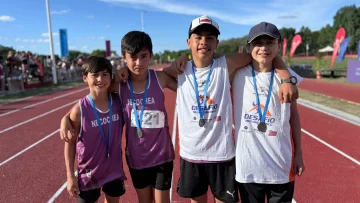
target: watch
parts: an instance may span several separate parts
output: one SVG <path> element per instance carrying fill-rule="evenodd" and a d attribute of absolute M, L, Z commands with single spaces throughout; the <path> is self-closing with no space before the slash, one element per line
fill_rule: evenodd
<path fill-rule="evenodd" d="M 291 77 L 285 79 L 281 79 L 281 84 L 286 83 L 290 83 L 294 85 L 298 84 L 297 83 L 297 78 L 295 76 L 291 76 Z"/>

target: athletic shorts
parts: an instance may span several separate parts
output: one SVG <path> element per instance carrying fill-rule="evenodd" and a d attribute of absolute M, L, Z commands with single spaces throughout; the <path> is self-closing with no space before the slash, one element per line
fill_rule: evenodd
<path fill-rule="evenodd" d="M 124 181 L 119 179 L 108 182 L 104 186 L 103 184 L 102 190 L 105 194 L 111 197 L 118 197 L 122 196 L 125 192 L 125 190 Z M 80 191 L 79 197 L 78 199 L 78 203 L 93 203 L 97 201 L 100 196 L 100 188 L 96 189 L 94 189 L 86 191 Z"/>
<path fill-rule="evenodd" d="M 294 192 L 294 182 L 288 182 L 290 183 L 280 184 L 269 184 L 247 183 L 238 183 L 239 190 L 242 203 L 260 203 L 265 202 L 265 196 L 266 198 L 268 203 L 291 203 L 292 201 L 293 196 Z"/>
<path fill-rule="evenodd" d="M 171 183 L 172 178 L 173 166 L 173 161 L 172 161 L 160 165 L 149 168 L 139 169 L 134 169 L 129 167 L 130 174 L 132 179 L 133 185 L 136 189 L 143 189 L 149 186 L 151 186 L 156 189 L 159 190 L 169 190 L 171 187 L 172 181 Z"/>
<path fill-rule="evenodd" d="M 177 188 L 178 195 L 183 198 L 193 198 L 201 196 L 207 193 L 209 186 L 215 198 L 224 202 L 230 203 L 234 202 L 238 202 L 238 191 L 235 179 L 235 158 L 228 161 L 216 163 L 192 163 L 180 158 L 180 177 Z"/>

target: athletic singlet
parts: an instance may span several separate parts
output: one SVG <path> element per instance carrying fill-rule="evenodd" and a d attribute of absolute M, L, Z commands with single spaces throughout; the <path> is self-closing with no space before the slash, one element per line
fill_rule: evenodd
<path fill-rule="evenodd" d="M 289 123 L 291 111 L 289 103 L 281 104 L 278 98 L 278 93 L 280 85 L 280 77 L 275 73 L 271 96 L 265 121 L 268 130 L 264 133 L 257 130 L 257 126 L 259 122 L 259 116 L 257 109 L 256 95 L 254 90 L 251 65 L 237 71 L 232 82 L 234 105 L 234 111 L 236 139 L 236 181 L 243 183 L 283 184 L 294 180 L 293 161 L 293 146 Z M 262 112 L 264 109 L 270 83 L 271 72 L 256 72 L 255 70 L 257 87 Z M 297 74 L 291 71 L 294 76 L 298 77 L 298 84 L 302 79 Z"/>
<path fill-rule="evenodd" d="M 137 135 L 137 131 L 133 109 L 130 88 L 128 83 L 120 83 L 120 91 L 119 91 L 124 110 L 124 117 L 126 128 L 126 156 L 129 167 L 136 169 L 148 168 L 159 165 L 174 160 L 175 156 L 174 149 L 171 141 L 166 110 L 164 102 L 164 95 L 163 90 L 159 82 L 155 71 L 149 69 L 150 73 L 150 76 L 148 89 L 141 128 L 142 128 L 142 136 L 140 139 Z M 136 93 L 135 91 L 134 96 L 139 116 L 142 103 L 143 95 L 144 92 Z"/>
<path fill-rule="evenodd" d="M 235 155 L 235 145 L 232 133 L 232 107 L 230 95 L 230 86 L 229 77 L 225 56 L 214 60 L 206 99 L 204 97 L 204 90 L 210 66 L 205 68 L 194 68 L 199 91 L 200 102 L 203 107 L 205 101 L 206 103 L 204 110 L 204 117 L 206 121 L 204 127 L 199 127 L 199 112 L 196 95 L 194 89 L 194 81 L 192 73 L 192 61 L 188 62 L 183 74 L 178 75 L 178 79 L 177 100 L 176 99 L 178 117 L 180 145 L 180 156 L 186 160 L 196 162 L 200 161 L 209 162 L 220 162 L 232 159 Z"/>
<path fill-rule="evenodd" d="M 110 143 L 110 155 L 109 160 L 107 154 L 107 148 L 104 142 L 99 128 L 97 120 L 90 102 L 87 96 L 82 98 L 79 102 L 81 111 L 81 127 L 76 146 L 78 165 L 78 178 L 79 188 L 81 191 L 85 191 L 102 187 L 106 183 L 116 179 L 127 180 L 123 171 L 122 152 L 122 133 L 123 123 L 122 110 L 119 97 L 115 94 L 111 94 L 112 114 L 112 131 Z M 100 121 L 105 134 L 106 142 L 108 142 L 108 133 L 110 120 L 109 111 L 103 112 L 97 110 L 99 115 Z"/>

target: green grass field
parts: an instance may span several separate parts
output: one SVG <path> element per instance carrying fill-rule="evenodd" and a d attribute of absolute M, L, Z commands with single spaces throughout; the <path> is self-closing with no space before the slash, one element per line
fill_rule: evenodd
<path fill-rule="evenodd" d="M 316 66 L 317 60 L 316 58 L 292 58 L 290 62 L 292 64 L 290 65 L 301 64 L 312 64 L 314 71 Z M 357 60 L 357 58 L 345 58 L 341 63 L 337 62 L 337 58 L 336 57 L 333 67 L 335 69 L 347 69 L 347 65 L 349 60 Z M 324 69 L 330 69 L 331 59 L 331 55 L 327 56 L 329 57 L 324 56 L 320 61 L 319 68 L 319 70 Z"/>

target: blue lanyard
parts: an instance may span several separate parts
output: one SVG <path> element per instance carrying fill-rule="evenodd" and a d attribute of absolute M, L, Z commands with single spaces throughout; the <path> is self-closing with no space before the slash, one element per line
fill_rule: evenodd
<path fill-rule="evenodd" d="M 108 134 L 108 142 L 106 142 L 105 134 L 103 129 L 101 123 L 98 112 L 96 108 L 93 100 L 91 96 L 92 95 L 88 95 L 89 100 L 95 115 L 96 119 L 97 119 L 97 123 L 100 130 L 103 141 L 107 148 L 107 154 L 109 159 L 110 153 L 110 144 L 112 128 L 112 124 L 113 120 L 112 115 L 112 108 L 110 94 L 108 96 L 108 104 L 110 120 Z"/>
<path fill-rule="evenodd" d="M 194 84 L 194 88 L 196 96 L 198 106 L 200 117 L 202 120 L 204 117 L 204 112 L 203 114 L 205 107 L 206 109 L 206 98 L 209 84 L 210 80 L 210 76 L 212 72 L 212 67 L 214 60 L 213 60 L 210 66 L 210 69 L 208 74 L 204 91 L 203 100 L 204 106 L 203 110 L 201 107 L 199 95 L 198 86 L 196 79 L 194 65 L 195 67 L 193 60 L 192 63 L 192 72 Z"/>
<path fill-rule="evenodd" d="M 148 89 L 149 80 L 150 76 L 150 72 L 148 69 L 148 75 L 146 80 L 146 84 L 143 96 L 141 108 L 140 115 L 139 117 L 138 115 L 135 101 L 134 94 L 131 77 L 129 77 L 129 83 L 131 94 L 132 103 L 134 114 L 135 119 L 136 123 L 137 130 L 140 130 L 141 128 L 141 124 L 142 122 L 144 109 L 146 104 L 146 100 Z"/>
<path fill-rule="evenodd" d="M 270 85 L 268 91 L 267 97 L 265 105 L 264 112 L 261 112 L 261 109 L 259 97 L 258 93 L 257 88 L 256 80 L 255 71 L 252 65 L 252 76 L 254 85 L 254 89 L 256 94 L 257 106 L 257 110 L 259 114 L 260 120 L 260 122 L 264 123 L 265 121 L 266 116 L 266 112 L 267 112 L 271 96 L 272 92 L 274 76 L 274 67 L 272 70 L 271 74 Z"/>

